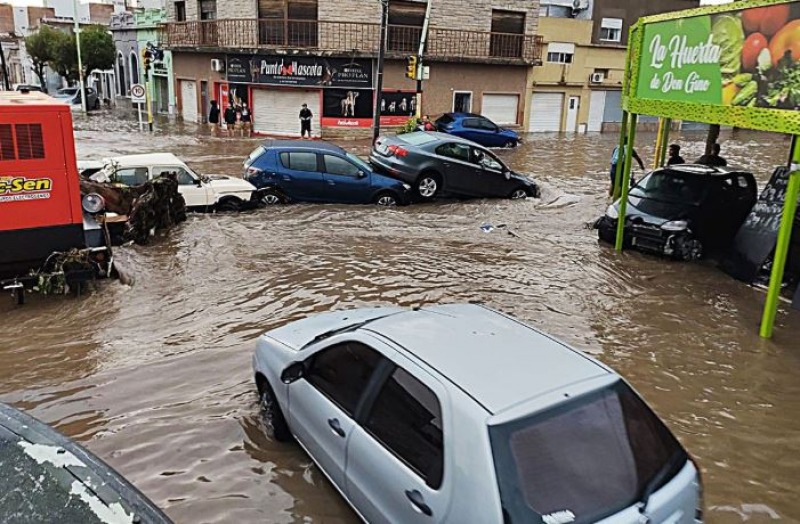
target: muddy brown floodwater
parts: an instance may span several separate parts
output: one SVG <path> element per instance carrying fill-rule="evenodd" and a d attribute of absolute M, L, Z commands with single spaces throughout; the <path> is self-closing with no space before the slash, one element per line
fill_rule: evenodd
<path fill-rule="evenodd" d="M 705 264 L 674 263 L 634 253 L 615 254 L 583 226 L 606 209 L 606 168 L 616 136 L 530 136 L 521 148 L 501 153 L 516 169 L 533 174 L 548 187 L 544 202 L 475 201 L 447 202 L 385 210 L 369 206 L 295 205 L 234 215 L 191 215 L 187 223 L 148 246 L 119 249 L 121 261 L 137 281 L 129 287 L 116 282 L 99 282 L 94 292 L 80 298 L 34 297 L 25 307 L 14 308 L 10 299 L 0 301 L 3 328 L 0 343 L 0 398 L 26 410 L 85 444 L 128 478 L 178 522 L 354 522 L 356 517 L 299 447 L 267 440 L 262 431 L 250 363 L 258 334 L 304 316 L 334 308 L 479 300 L 516 316 L 599 358 L 629 378 L 702 465 L 709 522 L 800 522 L 800 379 L 800 311 L 780 311 L 774 341 L 761 341 L 757 334 L 764 295 Z M 208 138 L 197 126 L 172 124 L 151 135 L 137 133 L 134 123 L 100 115 L 76 122 L 79 156 L 88 159 L 118 154 L 166 150 L 176 153 L 204 173 L 240 173 L 241 161 L 259 140 Z M 756 172 L 761 181 L 787 156 L 788 143 L 779 135 L 723 134 L 724 156 Z M 680 136 L 687 159 L 700 155 L 703 135 Z M 652 135 L 643 134 L 638 149 L 648 163 L 652 159 Z M 505 224 L 517 237 L 501 229 L 483 234 L 481 223 Z M 366 143 L 345 143 L 364 155 Z"/>

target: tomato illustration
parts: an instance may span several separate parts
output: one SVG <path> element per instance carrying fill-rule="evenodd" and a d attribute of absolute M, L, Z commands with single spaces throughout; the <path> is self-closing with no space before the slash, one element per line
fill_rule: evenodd
<path fill-rule="evenodd" d="M 772 57 L 773 63 L 775 67 L 786 52 L 791 52 L 792 61 L 800 61 L 800 20 L 795 20 L 787 24 L 774 35 L 771 40 L 769 45 L 769 49 Z"/>
<path fill-rule="evenodd" d="M 752 70 L 756 68 L 759 53 L 769 45 L 765 36 L 760 33 L 752 33 L 747 38 L 744 43 L 742 51 L 742 65 L 744 70 Z"/>
<path fill-rule="evenodd" d="M 747 9 L 743 11 L 741 16 L 744 29 L 748 33 L 759 32 L 767 36 L 771 36 L 779 31 L 786 23 L 790 15 L 790 8 L 789 4 L 782 4 L 773 6 Z"/>

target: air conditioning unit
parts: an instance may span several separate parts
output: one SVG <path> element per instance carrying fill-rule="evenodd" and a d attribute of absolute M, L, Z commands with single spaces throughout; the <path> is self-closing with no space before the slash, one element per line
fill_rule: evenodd
<path fill-rule="evenodd" d="M 211 69 L 216 72 L 222 72 L 224 69 L 224 63 L 222 60 L 218 59 L 212 59 L 211 62 Z"/>
<path fill-rule="evenodd" d="M 592 73 L 590 76 L 590 83 L 594 83 L 596 84 L 601 83 L 605 80 L 605 76 L 604 73 Z"/>

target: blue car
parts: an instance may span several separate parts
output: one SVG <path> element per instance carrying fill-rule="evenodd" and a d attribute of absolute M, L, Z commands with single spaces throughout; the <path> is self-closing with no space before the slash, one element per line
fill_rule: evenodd
<path fill-rule="evenodd" d="M 372 203 L 383 206 L 408 204 L 409 185 L 375 172 L 369 165 L 358 157 L 335 145 L 323 142 L 310 142 L 298 140 L 268 140 L 255 149 L 244 162 L 244 178 L 259 189 L 261 202 L 266 205 L 272 205 L 295 202 L 362 204 Z"/>
<path fill-rule="evenodd" d="M 521 141 L 519 134 L 511 130 L 500 127 L 484 116 L 471 113 L 445 113 L 435 121 L 437 131 L 466 139 L 486 147 L 516 147 Z"/>

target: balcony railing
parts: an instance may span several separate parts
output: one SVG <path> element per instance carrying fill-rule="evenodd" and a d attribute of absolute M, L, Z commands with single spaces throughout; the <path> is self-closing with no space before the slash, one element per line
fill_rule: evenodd
<path fill-rule="evenodd" d="M 197 48 L 226 49 L 299 49 L 350 53 L 377 54 L 381 27 L 377 24 L 349 22 L 329 22 L 271 19 L 225 19 L 221 20 L 168 23 L 164 28 L 166 46 L 174 49 Z M 497 59 L 533 63 L 541 61 L 542 41 L 540 36 L 430 28 L 426 56 L 439 59 L 464 59 L 487 60 Z M 390 54 L 408 54 L 415 53 L 419 45 L 421 33 L 420 27 L 389 25 L 387 35 L 387 49 Z"/>

